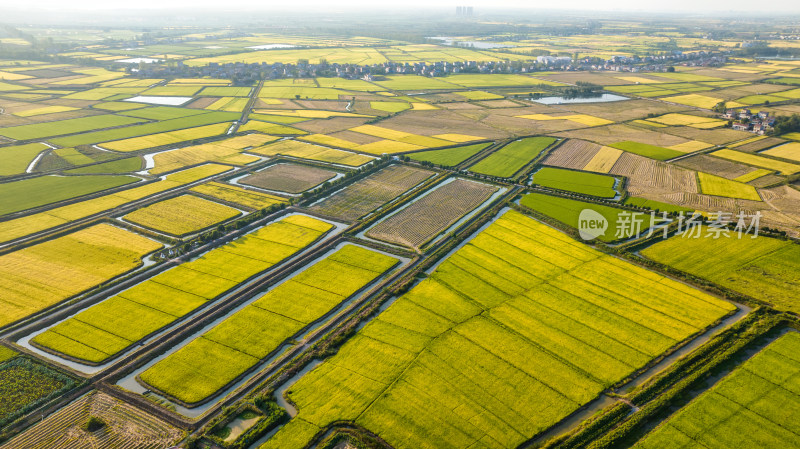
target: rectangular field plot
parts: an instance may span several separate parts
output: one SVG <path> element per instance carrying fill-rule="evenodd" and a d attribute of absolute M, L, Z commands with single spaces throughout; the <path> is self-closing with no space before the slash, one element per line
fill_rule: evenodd
<path fill-rule="evenodd" d="M 249 134 L 204 144 L 189 146 L 174 150 L 157 153 L 153 155 L 154 167 L 148 171 L 152 174 L 158 174 L 172 171 L 189 166 L 207 162 L 216 162 L 234 165 L 243 165 L 260 160 L 256 156 L 241 154 L 244 149 L 269 143 L 277 139 L 277 137 L 259 134 Z"/>
<path fill-rule="evenodd" d="M 3 293 L 0 299 L 0 326 L 8 324 L 59 302 L 140 266 L 142 257 L 161 248 L 161 244 L 128 231 L 106 224 L 101 224 L 0 256 L 0 289 Z"/>
<path fill-rule="evenodd" d="M 284 163 L 273 165 L 240 179 L 239 183 L 269 190 L 294 194 L 298 194 L 313 188 L 335 177 L 337 173 L 332 171 L 304 165 Z"/>
<path fill-rule="evenodd" d="M 144 120 L 134 118 L 118 116 L 109 114 L 56 121 L 16 126 L 0 129 L 0 135 L 17 140 L 42 139 L 54 136 L 77 133 L 111 127 L 115 127 L 134 124 L 142 122 Z"/>
<path fill-rule="evenodd" d="M 633 237 L 636 233 L 634 229 L 620 225 L 620 214 L 627 211 L 618 208 L 566 198 L 547 195 L 534 192 L 522 197 L 519 203 L 523 206 L 545 215 L 571 227 L 578 229 L 580 213 L 585 209 L 590 209 L 602 215 L 608 221 L 608 227 L 605 233 L 597 239 L 606 242 Z M 650 214 L 643 214 L 640 229 L 643 234 L 649 228 Z"/>
<path fill-rule="evenodd" d="M 0 216 L 42 206 L 69 199 L 74 198 L 133 183 L 139 181 L 139 177 L 127 176 L 99 175 L 97 176 L 43 176 L 0 184 Z"/>
<path fill-rule="evenodd" d="M 275 204 L 286 203 L 285 199 L 280 197 L 250 190 L 235 186 L 216 182 L 211 182 L 191 188 L 190 191 L 211 197 L 240 206 L 255 209 L 263 209 Z"/>
<path fill-rule="evenodd" d="M 224 387 L 279 347 L 284 341 L 327 313 L 343 301 L 374 281 L 399 261 L 395 258 L 354 245 L 348 244 L 329 256 L 317 262 L 281 284 L 142 373 L 140 378 L 149 385 L 186 403 L 194 403 L 204 400 Z"/>
<path fill-rule="evenodd" d="M 24 173 L 28 167 L 38 154 L 51 148 L 42 143 L 32 143 L 24 145 L 8 146 L 0 148 L 0 176 L 7 176 Z"/>
<path fill-rule="evenodd" d="M 639 449 L 651 449 L 673 447 L 717 448 L 721 447 L 760 448 L 800 448 L 800 392 L 796 380 L 800 371 L 800 333 L 790 332 L 772 343 L 672 416 L 644 437 L 634 448 Z"/>
<path fill-rule="evenodd" d="M 781 310 L 800 312 L 800 302 L 797 298 L 800 293 L 800 246 L 791 242 L 760 236 L 754 239 L 749 235 L 743 235 L 740 240 L 736 233 L 731 232 L 729 237 L 721 236 L 717 239 L 711 238 L 704 228 L 700 238 L 685 238 L 679 235 L 657 243 L 640 252 L 643 256 L 699 277 L 707 279 L 720 285 L 769 303 Z"/>
<path fill-rule="evenodd" d="M 199 231 L 238 216 L 242 213 L 231 207 L 191 195 L 181 195 L 134 211 L 124 216 L 125 220 L 153 230 L 179 237 Z"/>
<path fill-rule="evenodd" d="M 342 189 L 313 206 L 311 210 L 324 214 L 347 220 L 355 220 L 388 202 L 426 180 L 433 175 L 432 171 L 396 165 L 381 170 Z"/>
<path fill-rule="evenodd" d="M 282 155 L 286 156 L 332 163 L 356 167 L 375 160 L 374 158 L 360 154 L 343 151 L 298 141 L 288 140 L 278 142 L 257 148 L 249 151 L 250 153 L 268 156 Z"/>
<path fill-rule="evenodd" d="M 488 147 L 491 143 L 476 144 L 439 150 L 435 150 L 412 153 L 408 155 L 410 159 L 417 161 L 423 161 L 430 162 L 437 165 L 448 166 L 454 166 L 461 163 Z"/>
<path fill-rule="evenodd" d="M 778 171 L 784 174 L 789 175 L 800 172 L 800 165 L 785 162 L 757 155 L 745 153 L 728 149 L 722 149 L 709 154 L 714 156 L 754 166 L 768 169 Z"/>
<path fill-rule="evenodd" d="M 505 177 L 511 177 L 540 154 L 545 149 L 557 140 L 549 137 L 532 137 L 515 141 L 506 145 L 469 168 L 473 172 L 492 176 Z"/>
<path fill-rule="evenodd" d="M 735 310 L 732 305 L 644 269 L 599 252 L 517 212 L 509 211 L 439 265 L 434 272 L 381 313 L 340 348 L 338 352 L 293 384 L 287 395 L 300 412 L 260 448 L 303 448 L 309 438 L 324 427 L 338 420 L 351 420 L 380 436 L 394 448 L 434 448 L 515 447 L 556 423 L 661 354 Z"/>
<path fill-rule="evenodd" d="M 227 171 L 230 167 L 213 164 L 207 164 L 168 175 L 165 179 L 91 199 L 10 220 L 0 223 L 0 243 L 23 237 L 96 214 L 108 211 L 118 206 L 175 188 Z"/>
<path fill-rule="evenodd" d="M 582 172 L 550 167 L 545 167 L 537 171 L 533 176 L 533 183 L 537 185 L 589 195 L 607 198 L 613 198 L 618 194 L 614 188 L 615 182 L 615 178 L 611 176 Z"/>
<path fill-rule="evenodd" d="M 89 308 L 34 337 L 32 343 L 47 350 L 89 363 L 100 363 L 124 350 L 135 342 L 182 317 L 248 279 L 302 250 L 320 238 L 332 228 L 332 224 L 301 215 L 293 215 L 268 225 L 256 231 L 208 252 L 199 258 L 163 272 L 109 299 Z"/>
<path fill-rule="evenodd" d="M 710 195 L 733 198 L 738 198 L 755 201 L 761 201 L 761 198 L 757 191 L 754 187 L 744 183 L 701 172 L 698 172 L 698 177 L 702 193 Z"/>
<path fill-rule="evenodd" d="M 462 217 L 480 205 L 499 189 L 490 185 L 462 179 L 455 179 L 451 182 L 444 183 L 403 209 L 380 222 L 366 233 L 368 237 L 413 248 L 419 248 L 454 224 Z"/>

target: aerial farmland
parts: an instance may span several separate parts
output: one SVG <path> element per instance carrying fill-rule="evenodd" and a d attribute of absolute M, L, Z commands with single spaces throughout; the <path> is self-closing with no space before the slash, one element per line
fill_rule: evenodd
<path fill-rule="evenodd" d="M 163 16 L 154 16 L 140 5 L 115 17 L 59 5 L 56 18 L 21 5 L 8 9 L 0 35 L 0 449 L 476 449 L 491 448 L 600 449 L 737 448 L 800 448 L 800 17 L 681 11 L 677 13 L 510 10 L 463 6 L 416 11 L 270 12 L 268 6 L 226 5 L 238 15 L 168 2 Z"/>

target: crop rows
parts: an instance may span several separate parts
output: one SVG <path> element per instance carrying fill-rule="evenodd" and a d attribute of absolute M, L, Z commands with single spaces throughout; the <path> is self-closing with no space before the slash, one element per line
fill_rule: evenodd
<path fill-rule="evenodd" d="M 627 189 L 631 195 L 680 192 L 699 193 L 697 177 L 693 171 L 688 170 L 640 156 L 628 153 L 623 153 L 609 172 L 610 174 L 619 175 L 628 177 Z"/>
<path fill-rule="evenodd" d="M 124 216 L 125 220 L 154 230 L 175 236 L 182 236 L 202 230 L 240 215 L 241 212 L 231 207 L 191 195 L 182 195 L 164 201 L 158 202 L 132 212 Z"/>
<path fill-rule="evenodd" d="M 720 285 L 763 300 L 772 304 L 779 309 L 799 312 L 800 308 L 797 298 L 800 288 L 800 246 L 790 242 L 761 236 L 754 238 L 746 234 L 740 239 L 737 234 L 730 232 L 728 237 L 722 236 L 717 239 L 708 237 L 696 238 L 686 238 L 676 236 L 664 241 L 660 241 L 642 251 L 642 255 L 651 259 L 697 276 L 705 278 Z M 709 235 L 704 228 L 701 235 Z"/>
<path fill-rule="evenodd" d="M 188 166 L 208 162 L 217 162 L 235 165 L 243 165 L 260 160 L 257 156 L 242 154 L 244 148 L 262 145 L 276 139 L 276 137 L 256 134 L 251 134 L 221 141 L 186 147 L 175 150 L 158 153 L 153 156 L 154 166 L 150 171 L 151 174 L 159 174 L 168 172 Z M 158 146 L 154 144 L 149 146 Z"/>
<path fill-rule="evenodd" d="M 669 348 L 734 310 L 733 306 L 681 284 L 596 251 L 518 213 L 509 211 L 441 264 L 434 272 L 365 326 L 330 358 L 300 379 L 286 394 L 298 407 L 300 413 L 260 448 L 302 448 L 311 436 L 334 421 L 352 421 L 379 435 L 394 448 L 429 448 L 514 447 L 556 423 Z"/>
<path fill-rule="evenodd" d="M 543 163 L 552 166 L 575 169 L 583 169 L 598 153 L 602 147 L 594 143 L 576 139 L 569 139 L 549 154 Z"/>
<path fill-rule="evenodd" d="M 608 198 L 612 198 L 618 194 L 614 188 L 615 178 L 610 176 L 591 173 L 574 171 L 550 167 L 543 167 L 533 175 L 533 184 L 556 189 L 570 191 L 582 194 Z"/>
<path fill-rule="evenodd" d="M 214 164 L 207 164 L 168 175 L 166 179 L 91 199 L 10 220 L 0 223 L 0 242 L 4 242 L 42 231 L 96 214 L 110 210 L 128 203 L 215 175 L 227 171 L 230 167 Z"/>
<path fill-rule="evenodd" d="M 705 194 L 733 198 L 737 198 L 755 201 L 761 201 L 761 197 L 753 186 L 706 173 L 699 172 L 698 175 L 701 191 Z"/>
<path fill-rule="evenodd" d="M 99 363 L 119 353 L 144 337 L 170 324 L 250 278 L 300 251 L 331 229 L 332 225 L 306 216 L 294 215 L 283 219 L 209 252 L 200 258 L 172 268 L 81 312 L 31 339 L 34 344 L 71 357 L 93 363 Z"/>
<path fill-rule="evenodd" d="M 59 372 L 24 357 L 18 357 L 0 364 L 0 428 L 42 403 L 47 401 L 71 388 L 76 384 L 75 380 Z"/>
<path fill-rule="evenodd" d="M 490 143 L 483 143 L 438 150 L 424 151 L 411 154 L 408 156 L 413 160 L 430 162 L 437 165 L 448 166 L 455 166 L 459 164 L 478 153 L 490 145 Z"/>
<path fill-rule="evenodd" d="M 433 172 L 426 170 L 396 165 L 381 170 L 354 183 L 326 198 L 312 207 L 312 210 L 347 220 L 354 220 L 370 212 L 419 184 L 431 176 Z"/>
<path fill-rule="evenodd" d="M 395 258 L 353 245 L 347 245 L 279 285 L 249 305 L 229 317 L 196 339 L 142 373 L 139 377 L 150 386 L 188 403 L 199 402 L 215 393 L 280 346 L 282 342 L 327 313 L 337 305 L 373 281 L 398 262 Z"/>
<path fill-rule="evenodd" d="M 8 182 L 0 184 L 0 216 L 42 206 L 69 199 L 91 194 L 137 182 L 139 178 L 128 176 L 100 175 L 96 176 L 44 176 L 17 181 Z"/>
<path fill-rule="evenodd" d="M 231 185 L 215 182 L 210 182 L 191 188 L 190 191 L 222 200 L 228 202 L 255 209 L 261 209 L 266 208 L 274 204 L 279 204 L 285 202 L 283 198 L 265 193 L 249 190 Z"/>
<path fill-rule="evenodd" d="M 0 325 L 6 325 L 48 307 L 142 265 L 142 256 L 161 248 L 161 244 L 128 231 L 106 224 L 100 224 L 85 229 L 10 253 L 0 256 L 0 289 L 3 293 L 0 299 Z"/>
<path fill-rule="evenodd" d="M 633 448 L 640 449 L 650 449 L 668 447 L 732 447 L 795 448 L 800 447 L 800 422 L 793 418 L 800 407 L 800 392 L 796 380 L 800 372 L 800 334 L 791 331 L 768 346 L 660 425 Z"/>
<path fill-rule="evenodd" d="M 471 172 L 501 177 L 511 177 L 537 156 L 545 149 L 557 140 L 549 137 L 531 137 L 515 141 L 508 144 L 501 148 L 469 168 Z"/>
<path fill-rule="evenodd" d="M 168 449 L 184 436 L 182 431 L 117 399 L 100 392 L 93 392 L 80 398 L 8 442 L 8 447 L 23 447 L 31 449 L 48 449 L 52 448 L 73 449 L 113 448 L 118 449 Z M 90 432 L 82 429 L 91 417 L 99 418 L 106 424 L 100 431 Z"/>
<path fill-rule="evenodd" d="M 251 150 L 250 153 L 268 156 L 282 155 L 295 157 L 305 159 L 314 160 L 352 166 L 360 166 L 374 160 L 374 158 L 367 156 L 349 152 L 338 150 L 298 141 L 288 140 L 278 142 Z"/>
<path fill-rule="evenodd" d="M 336 176 L 336 173 L 328 170 L 297 164 L 276 164 L 241 179 L 240 183 L 269 190 L 297 194 L 313 188 L 326 181 Z"/>
<path fill-rule="evenodd" d="M 414 248 L 420 247 L 455 223 L 463 216 L 483 203 L 498 189 L 494 186 L 461 179 L 456 180 L 435 188 L 432 192 L 417 200 L 407 207 L 379 223 L 367 232 L 367 236 L 377 239 Z"/>

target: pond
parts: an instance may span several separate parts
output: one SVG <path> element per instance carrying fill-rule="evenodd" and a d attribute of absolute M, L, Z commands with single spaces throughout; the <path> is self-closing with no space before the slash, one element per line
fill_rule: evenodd
<path fill-rule="evenodd" d="M 142 63 L 155 63 L 163 61 L 160 59 L 141 57 L 137 57 L 139 58 L 135 58 L 123 59 L 114 61 L 114 62 L 123 63 L 137 64 L 141 62 Z"/>
<path fill-rule="evenodd" d="M 295 45 L 285 44 L 263 44 L 265 45 L 251 46 L 245 48 L 256 50 L 262 50 L 281 49 L 296 48 L 296 46 Z"/>
<path fill-rule="evenodd" d="M 592 103 L 613 102 L 627 100 L 630 98 L 619 95 L 606 93 L 601 95 L 593 97 L 581 97 L 571 98 L 560 96 L 543 97 L 536 99 L 532 99 L 531 101 L 542 104 L 549 105 L 567 104 L 586 103 Z"/>
<path fill-rule="evenodd" d="M 184 104 L 192 99 L 192 97 L 164 96 L 136 96 L 122 101 L 135 102 L 152 104 L 174 106 L 179 106 Z"/>

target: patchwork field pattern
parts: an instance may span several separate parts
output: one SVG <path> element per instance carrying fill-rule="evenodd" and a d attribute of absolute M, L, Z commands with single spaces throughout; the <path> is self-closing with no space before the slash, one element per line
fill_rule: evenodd
<path fill-rule="evenodd" d="M 463 216 L 483 203 L 499 189 L 494 186 L 459 178 L 435 188 L 431 192 L 420 198 L 404 209 L 380 222 L 366 233 L 367 237 L 414 248 L 419 248 L 455 223 Z"/>
<path fill-rule="evenodd" d="M 169 172 L 189 166 L 207 162 L 216 162 L 234 165 L 245 165 L 260 160 L 257 156 L 242 154 L 243 149 L 256 146 L 260 146 L 278 139 L 276 137 L 259 134 L 250 134 L 214 142 L 186 147 L 170 151 L 157 153 L 153 156 L 154 166 L 150 171 L 151 174 L 159 174 Z"/>
<path fill-rule="evenodd" d="M 177 351 L 146 370 L 139 376 L 147 384 L 187 403 L 196 403 L 212 395 L 267 356 L 285 340 L 324 315 L 343 301 L 371 283 L 399 261 L 395 258 L 354 245 L 347 245 L 295 275 Z"/>
<path fill-rule="evenodd" d="M 625 227 L 621 224 L 623 219 L 619 215 L 627 211 L 618 208 L 566 198 L 551 196 L 533 192 L 522 197 L 520 204 L 545 215 L 571 227 L 578 228 L 580 212 L 586 209 L 591 209 L 605 217 L 608 223 L 606 233 L 598 237 L 599 240 L 607 242 L 622 239 L 626 239 L 636 235 L 635 229 Z M 650 215 L 641 217 L 640 231 L 644 231 L 649 228 Z"/>
<path fill-rule="evenodd" d="M 240 215 L 241 212 L 231 207 L 191 195 L 182 195 L 147 206 L 125 215 L 123 219 L 141 226 L 178 237 L 197 232 Z"/>
<path fill-rule="evenodd" d="M 671 347 L 736 309 L 732 305 L 646 270 L 598 252 L 514 211 L 505 214 L 445 261 L 434 272 L 356 334 L 336 354 L 300 379 L 287 393 L 300 412 L 260 448 L 301 449 L 314 434 L 334 421 L 352 421 L 379 435 L 395 448 L 433 448 L 515 447 L 560 420 Z"/>
<path fill-rule="evenodd" d="M 172 189 L 227 171 L 230 167 L 214 164 L 207 164 L 168 175 L 166 179 L 114 193 L 87 200 L 10 220 L 0 223 L 0 243 L 22 237 L 76 220 L 109 210 L 127 203 Z"/>
<path fill-rule="evenodd" d="M 433 175 L 431 171 L 403 166 L 395 165 L 381 170 L 340 190 L 311 207 L 311 210 L 324 214 L 347 220 L 354 220 L 370 212 L 421 183 Z"/>
<path fill-rule="evenodd" d="M 800 426 L 795 418 L 800 404 L 800 391 L 795 380 L 800 372 L 800 333 L 790 332 L 769 345 L 671 417 L 650 433 L 633 448 L 638 449 L 651 449 L 669 447 L 734 447 L 797 448 L 800 437 Z"/>
<path fill-rule="evenodd" d="M 800 165 L 780 161 L 757 155 L 745 153 L 728 149 L 721 149 L 710 154 L 714 156 L 754 166 L 782 172 L 783 174 L 790 175 L 800 172 Z"/>
<path fill-rule="evenodd" d="M 145 255 L 161 248 L 161 244 L 123 229 L 106 224 L 100 224 L 85 229 L 10 253 L 0 256 L 0 288 L 3 292 L 0 302 L 0 327 L 46 308 L 140 266 Z"/>
<path fill-rule="evenodd" d="M 34 337 L 31 341 L 41 347 L 85 362 L 99 363 L 114 356 L 142 338 L 177 320 L 255 275 L 292 256 L 318 239 L 333 227 L 328 223 L 302 215 L 293 215 L 271 224 L 225 245 L 208 252 L 200 258 L 165 271 L 86 310 Z"/>
<path fill-rule="evenodd" d="M 286 140 L 254 149 L 249 151 L 250 153 L 268 156 L 282 155 L 306 159 L 333 163 L 350 166 L 360 166 L 374 160 L 374 158 L 359 154 L 334 149 L 299 141 L 289 140 Z"/>
<path fill-rule="evenodd" d="M 102 176 L 43 176 L 0 184 L 0 216 L 42 206 L 56 202 L 91 194 L 137 182 L 140 179 L 130 176 L 100 175 Z"/>

